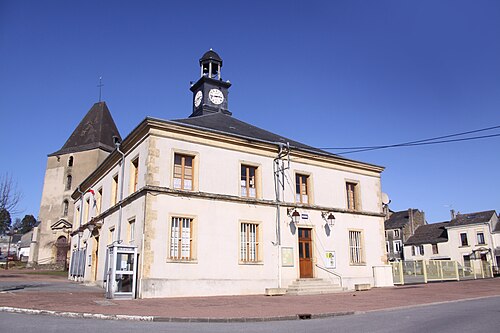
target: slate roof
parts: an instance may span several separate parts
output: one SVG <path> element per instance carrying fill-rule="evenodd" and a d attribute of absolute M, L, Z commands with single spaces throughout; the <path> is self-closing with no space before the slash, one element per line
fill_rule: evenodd
<path fill-rule="evenodd" d="M 112 151 L 115 147 L 113 139 L 113 136 L 117 136 L 121 141 L 121 137 L 115 123 L 105 102 L 99 102 L 94 104 L 73 132 L 61 149 L 49 155 L 50 156 L 72 153 L 99 148 L 108 151 Z"/>
<path fill-rule="evenodd" d="M 398 229 L 403 228 L 408 222 L 409 224 L 409 211 L 407 210 L 403 210 L 405 211 L 394 212 L 384 223 L 385 230 L 392 229 Z M 412 209 L 412 212 L 415 214 L 418 210 L 419 209 Z"/>
<path fill-rule="evenodd" d="M 415 231 L 414 235 L 408 238 L 404 245 L 413 245 L 430 244 L 434 244 L 448 241 L 448 236 L 447 232 L 446 227 L 450 222 L 442 222 L 438 223 L 434 223 L 419 226 Z"/>
<path fill-rule="evenodd" d="M 485 211 L 465 214 L 457 214 L 456 218 L 455 218 L 451 220 L 449 225 L 450 227 L 467 225 L 474 224 L 485 223 L 489 221 L 491 219 L 492 215 L 496 214 L 495 210 L 487 210 L 489 211 Z"/>
<path fill-rule="evenodd" d="M 291 148 L 295 148 L 321 154 L 321 155 L 336 156 L 336 155 L 301 143 L 246 123 L 226 114 L 217 111 L 216 113 L 206 114 L 199 116 L 188 118 L 172 120 L 170 122 L 188 125 L 205 130 L 227 134 L 254 140 L 276 143 L 281 143 L 285 144 L 289 141 Z"/>

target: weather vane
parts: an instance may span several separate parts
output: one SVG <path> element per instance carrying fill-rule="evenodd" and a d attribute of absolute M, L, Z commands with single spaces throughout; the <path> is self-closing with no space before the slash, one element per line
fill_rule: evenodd
<path fill-rule="evenodd" d="M 101 102 L 102 87 L 105 86 L 102 83 L 102 76 L 100 76 L 99 79 L 99 85 L 96 87 L 99 87 L 99 102 Z"/>

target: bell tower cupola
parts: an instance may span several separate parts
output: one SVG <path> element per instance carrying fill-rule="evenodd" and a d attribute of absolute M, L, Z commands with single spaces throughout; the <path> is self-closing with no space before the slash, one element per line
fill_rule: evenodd
<path fill-rule="evenodd" d="M 221 75 L 221 70 L 223 62 L 219 55 L 211 49 L 203 55 L 199 61 L 200 67 L 200 79 L 189 88 L 193 93 L 193 111 L 190 117 L 194 117 L 213 113 L 220 112 L 231 115 L 228 109 L 228 90 L 231 85 L 230 81 L 223 81 Z"/>

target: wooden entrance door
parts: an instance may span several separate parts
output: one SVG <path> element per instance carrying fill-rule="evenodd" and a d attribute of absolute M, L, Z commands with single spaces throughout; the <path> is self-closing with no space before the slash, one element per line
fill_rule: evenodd
<path fill-rule="evenodd" d="M 313 276 L 312 248 L 312 236 L 311 238 L 312 229 L 300 228 L 299 227 L 298 232 L 299 259 L 300 278 L 312 278 Z"/>
<path fill-rule="evenodd" d="M 66 237 L 62 236 L 61 236 L 57 239 L 56 244 L 56 263 L 62 266 L 63 266 L 65 270 L 67 267 L 67 255 L 69 248 L 69 244 L 67 241 Z"/>

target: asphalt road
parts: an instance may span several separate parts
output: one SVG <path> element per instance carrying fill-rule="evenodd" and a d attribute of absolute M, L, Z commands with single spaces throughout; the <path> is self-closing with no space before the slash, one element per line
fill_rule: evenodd
<path fill-rule="evenodd" d="M 215 332 L 219 333 L 228 332 L 284 332 L 288 333 L 303 332 L 414 332 L 473 332 L 477 333 L 486 332 L 498 332 L 500 325 L 500 297 L 491 297 L 475 300 L 452 302 L 394 310 L 387 310 L 347 316 L 313 320 L 242 323 L 168 323 L 78 319 L 37 315 L 15 314 L 0 312 L 0 332 L 24 333 L 35 332 L 62 332 L 66 333 L 93 332 L 119 333 L 128 332 Z"/>

